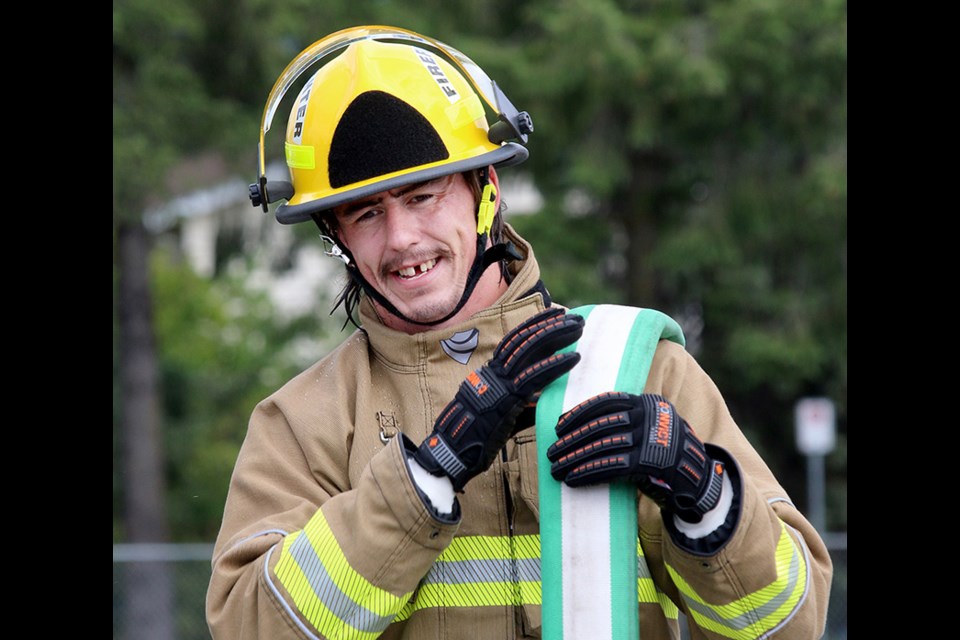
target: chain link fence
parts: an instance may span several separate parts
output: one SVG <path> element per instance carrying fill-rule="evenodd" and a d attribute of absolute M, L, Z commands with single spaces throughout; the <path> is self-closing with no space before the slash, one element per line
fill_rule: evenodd
<path fill-rule="evenodd" d="M 211 640 L 205 620 L 204 602 L 211 569 L 212 544 L 117 544 L 113 548 L 113 640 Z M 827 630 L 823 640 L 847 640 L 847 533 L 831 533 L 824 536 L 834 562 L 833 586 L 831 591 Z M 684 639 L 688 638 L 684 628 Z"/>

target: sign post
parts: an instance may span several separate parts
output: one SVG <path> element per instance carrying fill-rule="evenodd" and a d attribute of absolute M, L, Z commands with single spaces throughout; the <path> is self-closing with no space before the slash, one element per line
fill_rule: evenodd
<path fill-rule="evenodd" d="M 827 397 L 807 397 L 798 401 L 795 408 L 796 440 L 798 450 L 807 456 L 807 467 L 808 509 L 811 522 L 821 534 L 825 532 L 825 456 L 835 448 L 835 404 Z"/>

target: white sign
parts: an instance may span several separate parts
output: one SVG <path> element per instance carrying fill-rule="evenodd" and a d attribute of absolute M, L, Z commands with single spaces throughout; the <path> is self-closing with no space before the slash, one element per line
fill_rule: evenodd
<path fill-rule="evenodd" d="M 805 455 L 824 455 L 832 451 L 835 445 L 835 412 L 834 403 L 828 398 L 811 397 L 798 400 L 795 410 L 797 449 Z"/>

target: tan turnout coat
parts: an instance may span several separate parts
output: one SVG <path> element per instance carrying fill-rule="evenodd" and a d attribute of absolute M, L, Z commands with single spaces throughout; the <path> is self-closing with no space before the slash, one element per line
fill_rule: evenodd
<path fill-rule="evenodd" d="M 217 640 L 305 638 L 387 638 L 497 640 L 540 637 L 539 585 L 517 584 L 518 566 L 537 568 L 538 534 L 536 443 L 533 427 L 517 433 L 488 471 L 472 480 L 460 496 L 461 520 L 446 523 L 432 516 L 412 483 L 398 431 L 419 445 L 467 373 L 487 362 L 504 333 L 544 308 L 540 293 L 525 295 L 539 280 L 539 268 L 530 246 L 508 228 L 508 233 L 527 258 L 511 264 L 515 277 L 503 299 L 456 327 L 408 335 L 388 329 L 378 321 L 368 301 L 361 302 L 362 325 L 337 348 L 256 406 L 237 460 L 214 553 L 206 607 L 210 630 Z M 824 629 L 832 567 L 826 547 L 733 421 L 714 383 L 682 346 L 662 340 L 656 352 L 645 390 L 665 395 L 704 441 L 726 449 L 740 470 L 739 519 L 731 539 L 716 555 L 705 557 L 683 550 L 669 535 L 657 506 L 640 495 L 638 535 L 650 577 L 664 603 L 648 601 L 639 605 L 641 640 L 680 637 L 675 608 L 685 615 L 693 638 L 751 637 L 771 628 L 775 638 L 819 639 Z M 464 365 L 442 350 L 441 340 L 477 328 L 479 346 Z M 453 572 L 454 560 L 484 558 L 488 552 L 500 562 L 476 562 L 477 570 L 490 570 L 495 580 L 477 583 Z M 709 621 L 719 616 L 741 635 L 713 632 Z M 702 602 L 691 617 L 691 590 Z M 753 610 L 757 597 L 774 603 Z M 764 619 L 781 599 L 788 603 Z"/>

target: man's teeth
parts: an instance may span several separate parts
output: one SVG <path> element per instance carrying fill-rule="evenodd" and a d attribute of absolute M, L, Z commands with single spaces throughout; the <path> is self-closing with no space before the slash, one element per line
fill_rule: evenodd
<path fill-rule="evenodd" d="M 431 269 L 436 263 L 436 259 L 432 259 L 415 267 L 408 267 L 398 270 L 399 275 L 406 277 L 413 277 L 418 272 L 423 273 Z"/>

